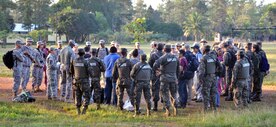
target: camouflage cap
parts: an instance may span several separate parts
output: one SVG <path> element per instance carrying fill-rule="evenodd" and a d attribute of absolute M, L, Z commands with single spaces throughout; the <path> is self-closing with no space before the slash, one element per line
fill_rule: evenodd
<path fill-rule="evenodd" d="M 30 43 L 34 42 L 32 38 L 26 38 L 26 42 L 32 42 Z"/>
<path fill-rule="evenodd" d="M 39 41 L 35 44 L 40 45 L 45 44 L 41 41 Z"/>
<path fill-rule="evenodd" d="M 88 46 L 92 44 L 90 41 L 87 41 L 86 44 L 86 46 Z"/>
<path fill-rule="evenodd" d="M 56 49 L 56 48 L 51 46 L 49 49 L 51 51 L 55 51 Z"/>
<path fill-rule="evenodd" d="M 205 39 L 201 39 L 200 43 L 208 43 Z"/>
<path fill-rule="evenodd" d="M 99 40 L 99 44 L 105 44 L 105 40 L 101 39 L 103 40 Z"/>
<path fill-rule="evenodd" d="M 18 40 L 14 43 L 16 44 L 23 45 L 23 42 L 20 40 Z"/>
<path fill-rule="evenodd" d="M 76 42 L 73 40 L 69 40 L 69 44 L 74 45 L 76 45 Z"/>

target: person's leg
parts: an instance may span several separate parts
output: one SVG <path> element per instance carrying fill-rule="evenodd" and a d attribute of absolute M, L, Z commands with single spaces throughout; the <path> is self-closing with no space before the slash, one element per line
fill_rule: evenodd
<path fill-rule="evenodd" d="M 39 88 L 41 86 L 43 77 L 43 68 L 38 68 L 38 72 L 37 83 L 37 87 Z M 47 80 L 47 78 L 44 79 Z M 47 77 L 47 76 L 46 75 L 46 77 Z"/>
<path fill-rule="evenodd" d="M 95 103 L 97 104 L 97 109 L 96 107 L 97 110 L 100 109 L 101 97 L 101 93 L 102 89 L 101 91 L 100 81 L 94 81 L 92 82 L 91 83 L 92 87 L 94 91 L 94 93 L 93 98 Z"/>
<path fill-rule="evenodd" d="M 12 90 L 13 94 L 13 98 L 15 98 L 17 96 L 19 87 L 21 82 L 21 73 L 22 75 L 21 69 L 15 69 L 14 67 L 13 71 L 13 75 L 14 81 Z"/>
<path fill-rule="evenodd" d="M 48 99 L 52 99 L 52 91 L 53 87 L 52 89 L 53 85 L 51 84 L 55 84 L 53 83 L 55 82 L 50 80 L 53 78 L 50 74 L 49 76 L 49 72 L 47 75 L 48 75 L 48 80 L 47 78 L 48 81 L 47 82 L 46 95 L 48 98 Z"/>
<path fill-rule="evenodd" d="M 170 115 L 170 110 L 169 112 L 170 104 L 170 97 L 169 90 L 169 86 L 167 82 L 161 82 L 160 87 L 161 93 L 163 100 L 163 104 L 166 110 L 166 111 L 165 115 L 168 116 Z"/>
<path fill-rule="evenodd" d="M 123 106 L 124 104 L 123 99 L 124 91 L 125 87 L 123 86 L 119 83 L 118 82 L 116 89 L 116 93 L 118 97 L 118 108 L 119 106 L 120 110 L 123 110 Z"/>
<path fill-rule="evenodd" d="M 76 84 L 76 90 L 75 88 L 76 95 L 74 101 L 75 99 L 75 103 L 77 110 L 77 114 L 80 115 L 81 113 L 80 106 L 81 108 L 82 100 L 82 96 L 83 94 L 80 88 L 80 84 Z"/>
<path fill-rule="evenodd" d="M 151 115 L 150 112 L 151 104 L 151 100 L 150 87 L 150 83 L 149 82 L 144 84 L 142 85 L 144 85 L 143 88 L 144 97 L 147 105 L 147 116 Z M 141 92 L 142 94 L 142 91 Z"/>
<path fill-rule="evenodd" d="M 228 69 L 226 75 L 227 73 L 226 78 L 227 78 L 226 82 L 228 91 L 228 95 L 225 99 L 225 101 L 232 101 L 233 99 L 233 88 L 230 88 L 232 77 L 232 69 L 228 68 L 230 69 Z"/>
<path fill-rule="evenodd" d="M 169 87 L 171 98 L 171 102 L 173 109 L 174 112 L 173 113 L 174 116 L 178 115 L 177 114 L 177 105 L 176 101 L 177 103 L 176 98 L 177 88 L 176 83 L 172 82 L 173 83 L 170 83 Z"/>
<path fill-rule="evenodd" d="M 104 91 L 104 98 L 105 104 L 106 104 L 110 105 L 111 101 L 112 86 L 112 81 L 111 77 L 107 77 L 106 79 L 106 83 Z"/>
<path fill-rule="evenodd" d="M 26 91 L 27 85 L 29 81 L 30 75 L 30 67 L 23 67 L 24 72 L 23 70 L 22 73 L 22 80 L 23 78 L 21 85 L 22 89 Z"/>
<path fill-rule="evenodd" d="M 242 82 L 244 83 L 243 84 L 242 95 L 241 94 L 242 98 L 243 106 L 246 107 L 248 106 L 248 81 L 246 80 Z"/>
<path fill-rule="evenodd" d="M 113 97 L 112 104 L 115 106 L 117 106 L 117 98 L 116 89 L 116 85 L 117 85 L 115 81 L 112 81 Z"/>
<path fill-rule="evenodd" d="M 83 98 L 84 98 L 83 103 L 84 101 L 83 107 L 82 114 L 86 114 L 86 110 L 87 110 L 89 104 L 90 104 L 91 90 L 89 83 L 88 81 L 88 83 L 84 83 L 82 84 Z"/>
<path fill-rule="evenodd" d="M 160 94 L 159 96 L 160 90 L 160 80 L 156 78 L 153 80 L 152 81 L 152 87 L 151 85 L 152 89 L 152 96 L 154 104 L 153 110 L 156 111 L 158 110 L 158 102 L 160 99 Z"/>
<path fill-rule="evenodd" d="M 33 89 L 36 91 L 37 82 L 38 78 L 38 71 L 37 67 L 33 67 L 32 76 L 32 87 L 36 89 Z"/>
<path fill-rule="evenodd" d="M 184 80 L 178 80 L 178 86 L 179 100 L 180 106 L 181 108 L 185 108 L 186 105 L 184 103 L 184 97 L 185 99 L 184 91 L 186 87 L 185 84 Z"/>
<path fill-rule="evenodd" d="M 210 100 L 209 96 L 210 94 L 210 84 L 209 86 L 208 82 L 205 82 L 201 85 L 203 85 L 202 90 L 203 97 L 204 111 L 207 111 Z"/>
<path fill-rule="evenodd" d="M 129 99 L 132 105 L 134 106 L 134 100 L 132 88 L 131 86 L 127 86 L 126 89 L 127 93 L 129 97 Z M 141 97 L 140 96 L 140 98 L 141 98 Z"/>
<path fill-rule="evenodd" d="M 210 104 L 214 111 L 215 109 L 216 111 L 217 105 L 217 97 L 216 99 L 217 91 L 217 86 L 216 88 L 217 84 L 217 79 L 215 76 L 211 78 L 210 81 L 210 87 L 211 85 L 210 92 L 210 96 L 211 100 Z"/>
<path fill-rule="evenodd" d="M 71 95 L 72 91 L 72 75 L 68 72 L 66 72 L 66 77 L 67 75 L 66 81 L 67 79 L 66 84 L 67 84 L 66 87 L 66 91 L 65 98 L 68 103 L 70 100 Z"/>
<path fill-rule="evenodd" d="M 189 79 L 187 83 L 187 87 L 188 85 L 187 89 L 188 97 L 187 102 L 190 103 L 191 102 L 192 94 L 192 93 L 193 79 Z"/>
<path fill-rule="evenodd" d="M 67 75 L 66 77 L 66 72 L 64 69 L 61 73 L 61 87 L 60 91 L 61 89 L 60 94 L 62 100 L 65 96 L 66 90 L 66 79 Z"/>
<path fill-rule="evenodd" d="M 221 82 L 220 84 L 221 80 L 218 76 L 216 79 L 216 91 L 217 89 L 216 94 L 216 105 L 214 106 L 219 107 L 220 105 L 220 101 L 221 87 L 220 86 Z"/>
<path fill-rule="evenodd" d="M 135 93 L 134 91 L 135 95 L 134 93 L 135 97 L 134 96 L 135 100 L 135 103 L 134 101 L 135 104 L 134 103 L 135 110 L 135 115 L 141 114 L 140 113 L 139 108 L 140 108 L 141 94 L 142 94 L 143 82 L 137 82 L 135 86 Z"/>

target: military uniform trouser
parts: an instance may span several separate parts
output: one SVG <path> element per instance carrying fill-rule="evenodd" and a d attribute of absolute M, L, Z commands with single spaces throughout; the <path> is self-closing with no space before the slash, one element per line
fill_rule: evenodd
<path fill-rule="evenodd" d="M 65 97 L 66 99 L 70 99 L 72 90 L 72 75 L 68 72 L 70 71 L 63 70 L 62 73 L 61 89 L 61 97 Z"/>
<path fill-rule="evenodd" d="M 192 90 L 193 82 L 193 78 L 189 79 L 187 81 L 187 89 L 188 97 L 187 102 L 191 102 L 192 96 Z"/>
<path fill-rule="evenodd" d="M 22 70 L 22 68 L 15 68 L 14 66 L 13 71 L 13 75 L 14 81 L 13 88 L 12 89 L 14 93 L 17 93 L 21 82 Z"/>
<path fill-rule="evenodd" d="M 175 82 L 161 82 L 160 86 L 162 98 L 163 98 L 164 106 L 167 109 L 169 109 L 172 103 L 173 108 L 174 106 L 175 108 L 177 104 L 176 101 L 177 87 Z"/>
<path fill-rule="evenodd" d="M 47 84 L 47 96 L 53 98 L 57 97 L 58 90 L 56 89 L 58 89 L 58 85 L 57 78 L 56 79 L 57 75 L 56 71 L 52 71 L 52 72 L 48 70 L 47 73 L 47 78 L 48 76 L 47 81 L 48 79 Z"/>
<path fill-rule="evenodd" d="M 35 87 L 40 87 L 42 82 L 43 74 L 43 67 L 39 67 L 35 66 L 33 68 L 32 77 L 33 75 L 32 82 L 32 86 L 34 87 L 37 86 Z"/>
<path fill-rule="evenodd" d="M 234 103 L 236 107 L 239 107 L 242 102 L 243 104 L 243 106 L 247 106 L 248 104 L 248 91 L 247 80 L 245 79 L 238 79 L 234 85 L 233 87 L 234 91 L 233 89 L 234 95 Z"/>
<path fill-rule="evenodd" d="M 116 93 L 118 97 L 118 103 L 119 101 L 118 105 L 119 107 L 123 107 L 124 103 L 123 101 L 124 91 L 126 89 L 128 95 L 131 103 L 133 106 L 134 104 L 133 94 L 131 92 L 131 80 L 129 79 L 125 80 L 118 80 L 117 83 L 116 89 Z"/>
<path fill-rule="evenodd" d="M 250 100 L 250 96 L 252 91 L 253 77 L 250 76 L 247 80 L 247 84 L 248 94 L 247 93 L 248 97 L 248 100 Z"/>
<path fill-rule="evenodd" d="M 30 67 L 28 66 L 23 66 L 22 76 L 22 80 L 21 85 L 22 89 L 25 90 L 29 81 L 30 75 Z"/>
<path fill-rule="evenodd" d="M 259 97 L 262 93 L 262 85 L 265 74 L 265 72 L 259 72 L 259 73 L 253 76 L 253 93 L 258 95 Z"/>
<path fill-rule="evenodd" d="M 151 84 L 152 94 L 153 102 L 158 103 L 158 102 L 160 99 L 160 94 L 159 96 L 160 90 L 160 82 L 159 77 L 157 77 L 153 80 L 151 80 L 151 82 L 152 86 Z"/>
<path fill-rule="evenodd" d="M 202 90 L 202 86 L 199 81 L 198 77 L 198 73 L 196 70 L 193 80 L 193 82 L 196 95 L 196 99 L 202 99 L 202 92 L 201 94 Z"/>
<path fill-rule="evenodd" d="M 92 78 L 91 83 L 91 93 L 94 89 L 93 99 L 95 103 L 100 104 L 101 103 L 101 99 L 102 91 L 100 84 L 100 79 L 96 80 L 93 80 Z"/>
<path fill-rule="evenodd" d="M 82 105 L 82 103 L 83 102 L 83 107 L 86 107 L 87 108 L 90 102 L 91 93 L 91 89 L 89 83 L 90 82 L 83 82 L 81 83 L 76 83 L 73 87 L 75 88 L 73 88 L 76 94 L 75 99 L 75 103 L 77 108 L 80 108 Z M 85 99 L 82 102 L 82 97 Z"/>
<path fill-rule="evenodd" d="M 135 110 L 138 111 L 140 106 L 142 92 L 144 93 L 144 97 L 147 105 L 147 109 L 150 110 L 151 106 L 151 100 L 150 85 L 150 81 L 138 81 L 134 82 L 134 97 L 135 101 L 134 102 Z"/>
<path fill-rule="evenodd" d="M 207 110 L 208 108 L 209 103 L 210 105 L 210 106 L 214 108 L 215 111 L 216 109 L 216 97 L 217 91 L 216 82 L 216 78 L 215 74 L 209 74 L 211 75 L 207 75 L 204 79 L 202 85 L 203 89 L 202 90 L 203 98 L 204 110 Z"/>
<path fill-rule="evenodd" d="M 225 92 L 228 92 L 228 94 L 231 94 L 233 91 L 232 87 L 231 89 L 230 86 L 232 82 L 231 83 L 232 77 L 232 68 L 227 68 L 225 77 L 226 83 L 226 87 Z"/>

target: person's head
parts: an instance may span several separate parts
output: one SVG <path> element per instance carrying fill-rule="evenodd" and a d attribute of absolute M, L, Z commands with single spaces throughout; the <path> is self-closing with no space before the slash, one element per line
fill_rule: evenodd
<path fill-rule="evenodd" d="M 176 51 L 176 45 L 173 45 L 172 43 L 171 47 L 171 51 L 174 52 Z"/>
<path fill-rule="evenodd" d="M 140 49 L 140 42 L 136 42 L 135 45 L 136 49 Z"/>
<path fill-rule="evenodd" d="M 75 45 L 76 44 L 74 40 L 69 40 L 68 44 L 72 49 Z"/>
<path fill-rule="evenodd" d="M 204 39 L 200 39 L 202 40 L 200 42 L 201 46 L 203 46 L 207 45 L 208 42 Z"/>
<path fill-rule="evenodd" d="M 166 44 L 164 50 L 165 53 L 170 53 L 171 51 L 171 45 L 170 44 Z"/>
<path fill-rule="evenodd" d="M 210 52 L 211 48 L 211 46 L 207 45 L 206 44 L 203 48 L 203 53 L 206 54 Z"/>
<path fill-rule="evenodd" d="M 84 49 L 85 53 L 90 53 L 90 49 L 87 45 Z"/>
<path fill-rule="evenodd" d="M 225 40 L 225 44 L 226 43 L 230 46 L 232 46 L 234 41 L 233 40 L 232 38 L 228 38 Z"/>
<path fill-rule="evenodd" d="M 151 44 L 150 44 L 152 49 L 156 49 L 157 45 L 158 44 L 154 41 L 152 41 Z"/>
<path fill-rule="evenodd" d="M 138 57 L 139 54 L 138 49 L 134 49 L 132 53 L 132 55 L 134 58 Z"/>
<path fill-rule="evenodd" d="M 189 44 L 185 44 L 184 47 L 185 52 L 190 51 L 190 45 Z"/>
<path fill-rule="evenodd" d="M 105 46 L 105 40 L 101 39 L 103 40 L 99 40 L 99 44 L 101 48 L 104 48 Z"/>
<path fill-rule="evenodd" d="M 260 50 L 260 48 L 258 44 L 254 44 L 253 47 L 253 52 L 259 52 Z"/>
<path fill-rule="evenodd" d="M 183 46 L 179 43 L 176 43 L 176 47 L 179 52 L 180 50 L 182 47 Z"/>
<path fill-rule="evenodd" d="M 91 52 L 92 56 L 96 56 L 97 52 L 97 49 L 95 48 L 90 49 L 93 50 Z"/>
<path fill-rule="evenodd" d="M 61 49 L 62 47 L 62 40 L 58 40 L 57 43 L 57 47 Z"/>
<path fill-rule="evenodd" d="M 76 42 L 73 48 L 73 51 L 76 53 L 78 53 L 78 46 L 79 46 Z"/>
<path fill-rule="evenodd" d="M 18 49 L 22 47 L 23 43 L 21 40 L 17 40 L 15 43 L 15 48 Z"/>
<path fill-rule="evenodd" d="M 245 54 L 243 50 L 238 50 L 236 54 L 237 60 L 239 60 L 244 58 Z"/>
<path fill-rule="evenodd" d="M 229 47 L 229 44 L 225 42 L 222 44 L 222 48 L 225 53 Z"/>
<path fill-rule="evenodd" d="M 147 60 L 147 55 L 146 54 L 142 54 L 140 57 L 140 58 L 142 62 L 146 62 Z"/>
<path fill-rule="evenodd" d="M 221 48 L 219 47 L 215 49 L 216 52 L 218 56 L 224 55 L 223 54 L 223 52 Z"/>
<path fill-rule="evenodd" d="M 42 49 L 44 47 L 44 43 L 42 41 L 38 41 L 37 44 L 37 48 Z"/>
<path fill-rule="evenodd" d="M 252 44 L 253 43 L 250 42 L 246 43 L 245 48 L 246 51 L 251 51 L 252 49 Z"/>
<path fill-rule="evenodd" d="M 158 43 L 157 45 L 157 49 L 158 51 L 162 51 L 164 47 L 164 44 L 162 43 Z"/>
<path fill-rule="evenodd" d="M 185 50 L 181 49 L 179 51 L 179 58 L 183 57 L 184 55 L 185 57 Z"/>
<path fill-rule="evenodd" d="M 260 50 L 262 47 L 262 42 L 261 41 L 257 41 L 257 45 L 259 45 Z"/>
<path fill-rule="evenodd" d="M 50 47 L 49 50 L 51 54 L 56 55 L 56 48 L 52 47 Z"/>
<path fill-rule="evenodd" d="M 26 44 L 27 46 L 31 46 L 33 42 L 34 42 L 32 38 L 26 38 Z"/>
<path fill-rule="evenodd" d="M 120 48 L 120 44 L 116 42 L 115 45 L 115 46 L 118 50 Z"/>
<path fill-rule="evenodd" d="M 79 56 L 83 56 L 85 53 L 84 49 L 83 48 L 79 48 L 78 50 L 78 54 Z"/>
<path fill-rule="evenodd" d="M 110 49 L 110 53 L 117 53 L 117 48 L 115 47 L 111 47 Z"/>
<path fill-rule="evenodd" d="M 86 43 L 86 47 L 89 47 L 90 48 L 92 44 L 90 41 L 87 41 Z"/>
<path fill-rule="evenodd" d="M 195 43 L 194 44 L 191 48 L 192 48 L 194 53 L 198 53 L 200 48 L 199 44 Z"/>
<path fill-rule="evenodd" d="M 123 57 L 127 56 L 127 49 L 125 48 L 121 48 L 121 52 L 120 52 Z"/>
<path fill-rule="evenodd" d="M 43 46 L 43 48 L 46 48 L 47 44 L 47 41 L 46 40 L 42 40 Z"/>

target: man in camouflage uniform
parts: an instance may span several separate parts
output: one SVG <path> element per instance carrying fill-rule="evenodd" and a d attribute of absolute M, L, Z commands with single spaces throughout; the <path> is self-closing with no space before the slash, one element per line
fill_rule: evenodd
<path fill-rule="evenodd" d="M 262 77 L 261 73 L 260 64 L 262 60 L 262 57 L 260 52 L 261 52 L 260 46 L 256 44 L 254 44 L 253 47 L 253 55 L 252 62 L 254 66 L 253 82 L 253 86 L 252 97 L 251 96 L 252 101 L 261 101 L 261 82 L 260 82 Z"/>
<path fill-rule="evenodd" d="M 114 80 L 117 81 L 116 91 L 118 98 L 118 105 L 120 110 L 123 110 L 123 106 L 124 104 L 123 100 L 124 90 L 126 89 L 127 92 L 132 105 L 134 105 L 133 95 L 131 92 L 131 84 L 130 73 L 133 66 L 133 65 L 130 61 L 130 60 L 126 58 L 127 54 L 127 50 L 126 48 L 122 48 L 121 51 L 122 57 L 115 61 L 114 67 L 112 73 Z"/>
<path fill-rule="evenodd" d="M 57 73 L 59 66 L 57 63 L 56 54 L 56 49 L 53 47 L 51 47 L 49 51 L 50 51 L 50 53 L 46 59 L 47 77 L 47 96 L 49 100 L 57 100 L 57 91 L 58 87 L 57 82 Z"/>
<path fill-rule="evenodd" d="M 39 87 L 41 86 L 43 75 L 43 68 L 45 64 L 45 59 L 44 61 L 42 49 L 44 45 L 44 43 L 40 41 L 38 41 L 37 44 L 37 49 L 35 49 L 35 55 L 34 55 L 36 59 L 36 61 L 33 68 L 32 77 L 33 77 L 32 82 L 32 87 L 34 88 L 34 92 L 42 92 L 42 91 Z"/>
<path fill-rule="evenodd" d="M 91 80 L 91 91 L 95 90 L 94 91 L 94 93 L 93 98 L 95 103 L 97 103 L 97 108 L 96 108 L 97 110 L 100 109 L 101 97 L 101 95 L 102 91 L 100 83 L 101 72 L 105 72 L 106 69 L 104 63 L 98 58 L 96 56 L 97 49 L 92 49 L 92 57 L 89 59 L 88 60 L 90 66 L 89 67 L 90 76 Z"/>
<path fill-rule="evenodd" d="M 84 57 L 83 57 L 85 53 L 84 49 L 80 49 L 82 48 L 78 49 L 78 54 L 79 56 L 74 60 L 73 61 L 71 65 L 71 69 L 72 75 L 73 75 L 75 80 L 75 85 L 74 83 L 73 88 L 76 93 L 75 102 L 77 109 L 77 111 L 78 115 L 82 114 L 86 114 L 86 111 L 90 102 L 91 92 L 91 90 L 89 82 L 89 74 L 91 74 L 89 71 L 89 63 L 86 59 L 85 61 Z M 83 106 L 82 113 L 80 109 L 82 105 L 82 103 L 83 101 Z M 82 101 L 82 98 L 83 96 L 84 100 Z"/>
<path fill-rule="evenodd" d="M 24 57 L 25 57 L 23 64 L 23 70 L 25 71 L 22 71 L 22 81 L 21 85 L 23 90 L 26 90 L 27 85 L 29 81 L 30 75 L 30 68 L 33 62 L 34 64 L 35 60 L 34 58 L 35 52 L 31 45 L 32 45 L 33 41 L 31 38 L 27 38 L 26 41 L 26 45 L 21 47 L 23 48 L 22 49 L 24 53 Z"/>
<path fill-rule="evenodd" d="M 159 93 L 160 91 L 160 82 L 159 78 L 161 77 L 155 75 L 155 72 L 151 81 L 151 83 L 152 95 L 154 104 L 153 111 L 157 111 L 158 109 L 158 102 L 160 99 Z M 162 52 L 164 45 L 162 43 L 158 43 L 157 47 L 157 51 L 152 54 L 151 55 L 149 61 L 149 65 L 150 65 L 152 69 L 153 67 L 153 66 L 156 60 L 158 60 L 162 55 L 163 57 L 163 52 Z"/>
<path fill-rule="evenodd" d="M 177 114 L 176 103 L 177 85 L 176 87 L 179 71 L 179 64 L 178 60 L 174 55 L 170 53 L 171 51 L 171 45 L 166 45 L 164 50 L 165 52 L 165 54 L 158 59 L 154 64 L 153 69 L 155 72 L 159 72 L 160 70 L 160 79 L 161 85 L 160 83 L 161 94 L 163 99 L 164 105 L 166 112 L 164 115 L 166 116 L 170 116 L 170 105 L 172 105 L 173 109 L 173 115 L 176 116 Z"/>
<path fill-rule="evenodd" d="M 207 111 L 208 109 L 208 105 L 210 104 L 214 111 L 215 109 L 216 111 L 216 95 L 217 91 L 216 82 L 216 71 L 218 60 L 216 55 L 212 53 L 210 53 L 211 49 L 212 48 L 208 45 L 206 45 L 205 47 L 204 45 L 203 52 L 204 56 L 203 57 L 201 60 L 198 70 L 199 70 L 199 81 L 202 85 L 202 91 L 204 107 L 204 111 Z"/>
<path fill-rule="evenodd" d="M 56 55 L 56 59 L 59 64 L 60 62 L 60 53 L 62 49 L 62 40 L 59 40 L 57 43 L 56 53 L 55 57 Z M 61 74 L 60 67 L 59 67 L 57 71 L 57 81 L 58 87 L 56 88 L 60 89 L 59 83 L 60 83 Z"/>
<path fill-rule="evenodd" d="M 245 59 L 245 55 L 244 51 L 240 50 L 239 50 L 236 55 L 237 55 L 237 61 L 235 64 L 233 71 L 233 76 L 232 80 L 231 87 L 233 87 L 234 95 L 234 103 L 237 108 L 239 108 L 240 105 L 242 101 L 243 102 L 243 106 L 248 106 L 248 100 L 247 94 L 248 96 L 248 90 L 247 81 L 248 77 L 250 77 L 249 73 L 250 69 L 250 64 L 246 58 Z"/>
<path fill-rule="evenodd" d="M 251 49 L 252 49 L 252 43 L 248 42 L 245 47 L 245 58 L 249 61 L 250 65 L 250 76 L 248 78 L 248 95 L 247 93 L 248 97 L 248 103 L 252 102 L 251 101 L 250 96 L 252 91 L 253 77 L 254 72 L 253 59 L 253 53 Z"/>
<path fill-rule="evenodd" d="M 73 40 L 69 40 L 68 46 L 62 49 L 60 53 L 61 70 L 62 72 L 61 90 L 61 100 L 64 101 L 62 100 L 69 102 L 71 96 L 72 82 L 72 74 L 69 69 L 70 65 L 70 64 L 72 61 L 72 60 L 74 53 L 72 49 L 75 45 L 75 41 Z"/>
<path fill-rule="evenodd" d="M 147 107 L 147 116 L 151 115 L 150 114 L 151 102 L 150 84 L 150 80 L 152 76 L 152 70 L 150 66 L 146 61 L 147 60 L 147 56 L 144 54 L 140 56 L 141 62 L 135 64 L 131 72 L 131 76 L 134 81 L 134 101 L 135 113 L 134 117 L 140 114 L 139 107 L 140 109 L 140 104 L 142 92 L 144 93 L 144 97 L 146 101 Z"/>
<path fill-rule="evenodd" d="M 23 51 L 22 49 L 23 43 L 19 40 L 17 41 L 16 41 L 15 45 L 15 49 L 13 49 L 13 53 L 14 65 L 12 69 L 13 70 L 13 74 L 14 82 L 12 90 L 13 92 L 13 99 L 17 96 L 18 90 L 21 82 L 23 67 L 23 63 L 24 59 L 25 59 L 23 55 Z"/>
<path fill-rule="evenodd" d="M 225 78 L 226 82 L 226 87 L 225 91 L 224 96 L 228 96 L 225 99 L 225 101 L 232 101 L 233 99 L 233 90 L 234 89 L 230 88 L 232 76 L 232 73 L 235 61 L 232 61 L 235 59 L 231 57 L 237 57 L 233 55 L 235 51 L 232 48 L 230 44 L 232 44 L 232 42 L 229 42 L 227 41 L 223 43 L 224 54 L 223 57 L 223 63 L 226 67 L 226 74 Z"/>

